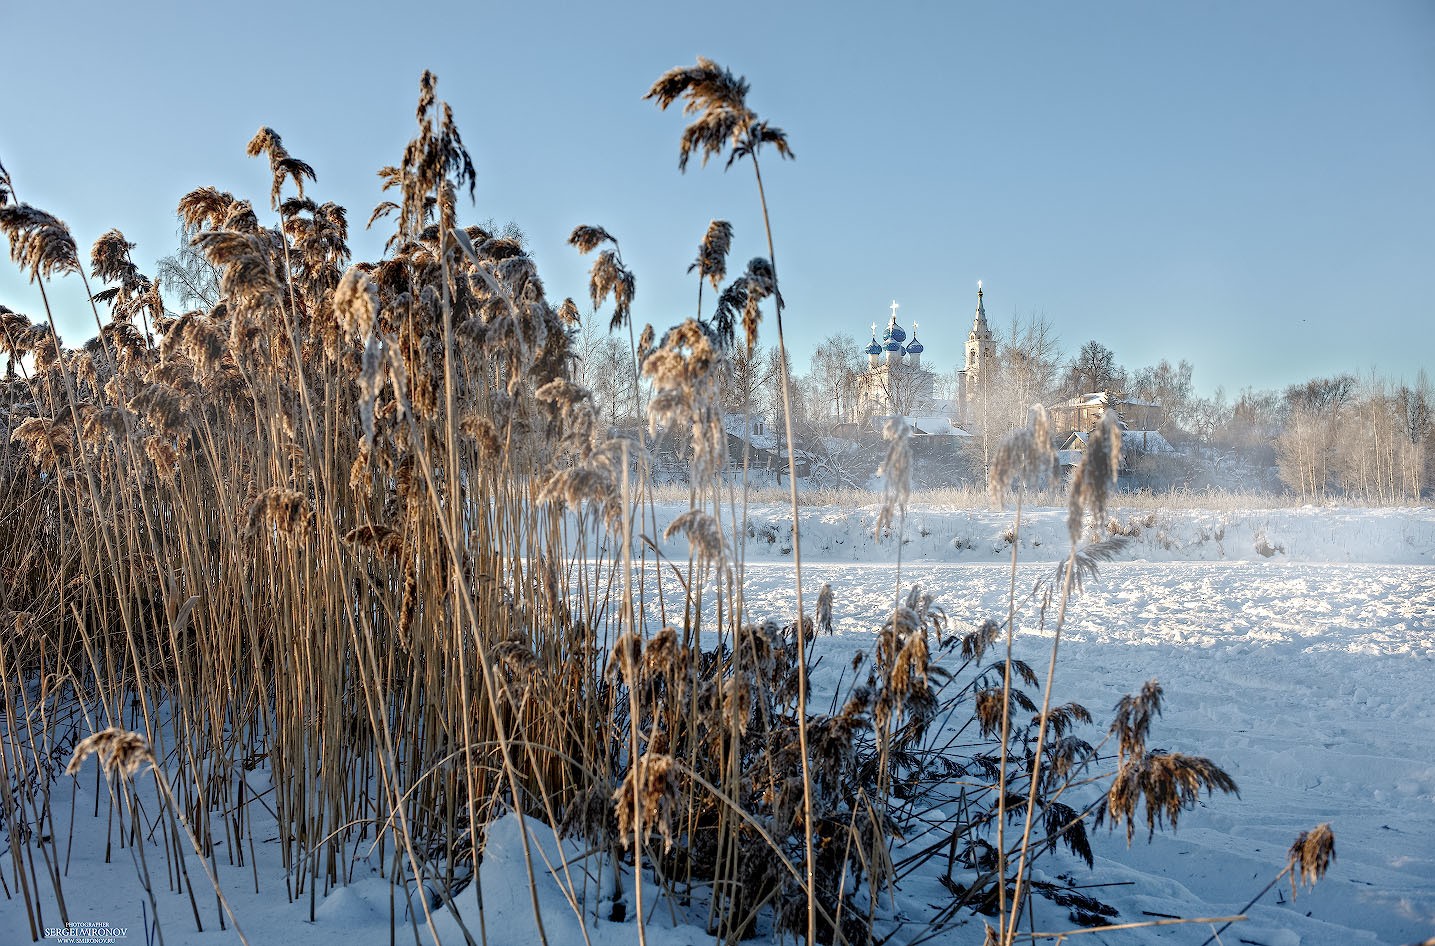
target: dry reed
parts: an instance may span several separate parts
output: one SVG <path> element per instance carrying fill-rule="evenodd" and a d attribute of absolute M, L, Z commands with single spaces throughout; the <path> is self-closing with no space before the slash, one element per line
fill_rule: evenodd
<path fill-rule="evenodd" d="M 67 348 L 53 328 L 0 308 L 0 337 L 13 375 L 1 388 L 0 566 L 10 580 L 1 598 L 5 728 L 0 807 L 17 873 L 39 878 L 20 834 L 48 820 L 56 748 L 128 777 L 149 764 L 165 804 L 163 849 L 198 924 L 203 913 L 185 865 L 196 856 L 212 881 L 224 858 L 253 857 L 256 798 L 244 772 L 267 768 L 288 897 L 315 905 L 363 860 L 411 897 L 413 934 L 438 908 L 480 896 L 477 866 L 489 821 L 504 809 L 527 814 L 553 832 L 581 836 L 614 880 L 612 914 L 631 890 L 641 925 L 658 897 L 731 944 L 765 924 L 815 943 L 873 943 L 884 897 L 902 874 L 947 852 L 951 900 L 933 920 L 996 904 L 1013 935 L 1032 861 L 1059 843 L 1090 860 L 1082 814 L 1058 800 L 1095 763 L 1084 708 L 1028 697 L 1040 677 L 1011 653 L 988 659 L 1016 612 L 957 635 L 931 593 L 902 589 L 826 714 L 810 709 L 810 644 L 835 624 L 830 584 L 804 609 L 796 460 L 788 453 L 797 610 L 785 621 L 754 622 L 743 599 L 741 539 L 748 522 L 722 481 L 727 445 L 716 392 L 740 322 L 751 350 L 770 307 L 781 351 L 783 308 L 758 159 L 765 147 L 791 158 L 786 137 L 747 108 L 747 82 L 703 59 L 663 76 L 648 93 L 662 107 L 686 99 L 680 155 L 753 162 L 768 244 L 704 311 L 665 332 L 633 329 L 635 278 L 606 229 L 578 226 L 569 242 L 594 258 L 588 295 L 630 331 L 634 374 L 649 382 L 648 429 L 635 442 L 598 426 L 590 396 L 569 377 L 578 306 L 553 303 L 520 241 L 459 224 L 458 194 L 474 189 L 475 169 L 431 73 L 421 78 L 416 136 L 382 179 L 395 194 L 370 219 L 395 224 L 384 259 L 350 264 L 344 208 L 316 201 L 317 173 L 266 126 L 247 147 L 268 162 L 269 210 L 209 186 L 190 191 L 177 210 L 215 276 L 219 301 L 195 312 L 169 313 L 118 230 L 99 238 L 90 265 L 111 315 L 91 348 Z M 1161 701 L 1158 689 L 1117 707 L 1120 759 L 1105 812 L 1129 827 L 1141 800 L 1153 831 L 1207 792 L 1235 786 L 1207 760 L 1145 751 L 1145 732 Z M 0 167 L 0 224 L 15 262 L 38 284 L 82 269 L 74 240 L 59 219 L 20 202 Z M 682 513 L 659 535 L 646 456 L 647 435 L 683 438 L 690 463 Z M 1070 496 L 1074 544 L 1086 520 L 1103 525 L 1120 434 L 1099 430 Z M 998 452 L 990 489 L 1042 489 L 1050 460 L 1043 415 Z M 891 430 L 879 531 L 901 526 L 911 494 L 908 436 Z M 713 220 L 692 266 L 716 291 L 726 277 L 733 229 Z M 36 680 L 49 718 L 91 717 L 106 728 L 71 744 L 31 725 Z M 1318 878 L 1334 851 L 1318 828 L 1292 851 L 1291 877 Z M 64 899 L 58 838 L 37 842 L 55 898 Z M 1094 574 L 1101 546 L 1072 548 L 1061 607 L 1079 566 Z M 687 562 L 664 561 L 646 551 L 681 533 L 690 544 Z M 1013 815 L 1028 819 L 1017 846 L 1000 832 Z M 915 856 L 894 860 L 894 839 L 905 832 Z M 41 894 L 27 887 L 24 903 L 35 925 Z"/>

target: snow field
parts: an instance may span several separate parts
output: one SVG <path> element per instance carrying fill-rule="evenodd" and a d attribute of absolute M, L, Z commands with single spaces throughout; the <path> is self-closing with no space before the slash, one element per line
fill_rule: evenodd
<path fill-rule="evenodd" d="M 1072 605 L 1062 639 L 1054 702 L 1083 702 L 1098 721 L 1078 734 L 1099 743 L 1116 699 L 1154 677 L 1166 688 L 1165 715 L 1153 725 L 1151 745 L 1209 757 L 1235 777 L 1242 797 L 1211 797 L 1148 844 L 1140 829 L 1128 848 L 1123 831 L 1092 830 L 1096 870 L 1061 852 L 1042 858 L 1036 878 L 1075 884 L 1121 910 L 1117 922 L 1234 914 L 1281 870 L 1295 835 L 1325 820 L 1334 825 L 1337 858 L 1324 881 L 1293 899 L 1287 882 L 1268 892 L 1221 941 L 1283 946 L 1411 943 L 1435 932 L 1435 510 L 1306 509 L 1159 513 L 1113 511 L 1113 519 L 1139 533 Z M 822 712 L 856 652 L 868 650 L 895 595 L 916 583 L 934 595 L 958 634 L 1006 611 L 1012 513 L 925 508 L 909 510 L 899 577 L 896 540 L 871 538 L 874 508 L 804 510 L 805 583 L 810 601 L 824 580 L 835 588 L 834 634 L 817 639 L 813 709 Z M 251 943 L 388 944 L 391 897 L 401 921 L 396 942 L 428 941 L 421 910 L 372 869 L 368 851 L 354 851 L 352 884 L 320 893 L 311 924 L 308 897 L 290 903 L 271 822 L 258 814 L 253 862 L 239 868 L 221 843 L 216 859 L 221 880 Z M 71 922 L 104 922 L 127 929 L 121 943 L 144 943 L 148 901 L 129 850 L 116 846 L 105 864 L 106 818 L 96 818 L 93 761 L 77 780 L 57 782 L 54 831 L 68 836 L 73 791 L 75 832 L 64 881 Z M 548 943 L 611 946 L 636 942 L 633 919 L 607 920 L 613 866 L 531 820 L 527 821 Z M 436 909 L 435 925 L 444 943 L 463 943 L 461 925 L 494 945 L 537 943 L 517 818 L 510 814 L 491 826 L 480 874 L 484 910 L 476 910 L 473 886 L 460 897 L 461 919 Z M 753 616 L 790 617 L 794 601 L 784 510 L 758 506 L 748 547 L 746 596 Z M 147 857 L 167 944 L 237 943 L 233 931 L 220 932 L 216 905 L 190 855 L 198 903 L 168 888 L 164 855 L 154 841 Z M 903 880 L 885 911 L 893 945 L 912 941 L 950 895 L 937 881 L 936 863 Z M 1017 588 L 1022 596 L 1066 553 L 1065 509 L 1025 512 Z M 701 922 L 649 897 L 648 941 L 656 946 L 708 943 Z M 1018 619 L 1017 654 L 1044 675 L 1053 632 L 1029 604 Z M 1203 943 L 1210 927 L 1170 926 L 1086 936 L 1094 943 Z M 31 940 L 23 909 L 13 892 L 0 902 L 0 945 Z M 930 942 L 979 943 L 984 918 L 962 914 Z M 1064 910 L 1036 898 L 1036 929 L 1071 930 Z M 40 867 L 46 926 L 58 926 L 58 910 Z M 160 811 L 143 775 L 138 782 L 150 825 Z M 668 555 L 686 558 L 681 537 L 661 545 Z M 257 793 L 269 787 L 262 768 L 247 775 Z"/>
<path fill-rule="evenodd" d="M 1187 917 L 1233 915 L 1284 867 L 1287 849 L 1300 832 L 1328 820 L 1336 834 L 1337 859 L 1325 881 L 1292 900 L 1288 884 L 1262 898 L 1236 937 L 1267 944 L 1409 943 L 1435 934 L 1435 629 L 1435 566 L 1365 565 L 1250 561 L 1219 563 L 1109 562 L 1071 607 L 1061 645 L 1053 703 L 1080 702 L 1098 721 L 1081 735 L 1097 743 L 1119 697 L 1155 677 L 1165 688 L 1165 713 L 1152 727 L 1152 746 L 1211 758 L 1237 781 L 1242 797 L 1214 796 L 1183 817 L 1178 832 L 1159 832 L 1149 845 L 1140 829 L 1129 849 L 1122 832 L 1093 829 L 1096 871 L 1063 854 L 1051 859 L 1084 883 L 1132 880 L 1135 885 L 1088 891 L 1122 910 L 1120 922 L 1140 922 L 1153 913 Z M 808 582 L 833 584 L 835 635 L 820 640 L 816 653 L 824 658 L 813 685 L 820 690 L 875 633 L 871 616 L 893 603 L 896 566 L 814 562 L 804 566 Z M 960 626 L 1006 615 L 1007 566 L 918 562 L 902 568 L 901 586 L 921 585 Z M 791 612 L 791 567 L 758 563 L 748 567 L 748 599 L 756 614 Z M 1019 620 L 1016 653 L 1045 676 L 1055 616 L 1041 629 L 1030 606 Z M 1123 941 L 1114 932 L 1101 941 L 1201 943 L 1211 930 L 1165 926 Z M 1046 563 L 1019 568 L 1018 594 L 1055 570 Z"/>

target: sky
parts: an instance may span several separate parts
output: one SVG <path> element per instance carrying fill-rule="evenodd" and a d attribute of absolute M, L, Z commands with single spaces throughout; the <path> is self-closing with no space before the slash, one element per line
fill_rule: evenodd
<path fill-rule="evenodd" d="M 388 231 L 362 229 L 380 194 L 376 169 L 396 162 L 412 137 L 419 74 L 432 69 L 478 167 L 477 203 L 461 207 L 463 223 L 518 224 L 553 298 L 587 301 L 587 259 L 565 244 L 575 224 L 602 225 L 615 235 L 637 280 L 634 320 L 664 329 L 696 312 L 696 280 L 685 271 L 711 218 L 731 220 L 736 232 L 730 270 L 767 251 L 751 166 L 676 166 L 684 117 L 641 98 L 660 73 L 706 55 L 750 81 L 749 106 L 788 134 L 795 161 L 763 160 L 789 344 L 799 372 L 818 341 L 841 331 L 865 345 L 869 323 L 885 324 L 894 299 L 904 328 L 918 320 L 926 365 L 944 373 L 960 362 L 980 278 L 993 328 L 1039 313 L 1053 324 L 1069 356 L 1094 338 L 1130 369 L 1188 358 L 1199 391 L 1272 388 L 1343 371 L 1411 380 L 1435 358 L 1435 4 L 1424 2 L 979 3 L 939 2 L 525 3 L 196 3 L 3 1 L 5 71 L 0 81 L 0 155 L 20 198 L 65 219 L 83 250 L 112 226 L 130 238 L 142 269 L 178 246 L 174 207 L 187 190 L 211 184 L 267 206 L 268 164 L 243 153 L 257 127 L 269 124 L 319 174 L 308 195 L 348 206 L 356 258 L 378 258 Z M 66 341 L 81 342 L 95 325 L 76 278 L 49 290 Z M 0 260 L 0 303 L 41 319 L 41 296 L 11 264 Z"/>

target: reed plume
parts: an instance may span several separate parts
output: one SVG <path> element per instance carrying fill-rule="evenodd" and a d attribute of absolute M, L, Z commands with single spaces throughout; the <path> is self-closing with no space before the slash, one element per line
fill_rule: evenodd
<path fill-rule="evenodd" d="M 395 187 L 401 191 L 401 203 L 381 203 L 370 219 L 370 225 L 381 215 L 397 209 L 399 216 L 398 236 L 405 241 L 417 239 L 435 210 L 439 209 L 439 233 L 448 233 L 455 225 L 453 201 L 456 187 L 467 186 L 470 201 L 475 196 L 476 172 L 471 156 L 464 146 L 449 105 L 436 99 L 437 78 L 426 69 L 420 78 L 420 92 L 416 115 L 420 132 L 406 147 L 400 166 L 382 169 L 380 174 L 385 192 Z"/>
<path fill-rule="evenodd" d="M 1288 853 L 1287 870 L 1291 876 L 1292 897 L 1296 897 L 1298 881 L 1312 886 L 1324 876 L 1335 858 L 1334 834 L 1329 823 L 1323 823 L 1308 831 L 1302 832 L 1292 845 Z"/>
<path fill-rule="evenodd" d="M 998 444 L 988 471 L 989 494 L 993 503 L 999 505 L 1007 490 L 1015 486 L 1039 489 L 1059 476 L 1059 465 L 1055 451 L 1052 447 L 1048 416 L 1043 405 L 1034 405 L 1030 411 L 1029 423 L 1006 434 Z"/>
<path fill-rule="evenodd" d="M 21 269 L 27 271 L 31 282 L 41 279 L 50 279 L 55 273 L 80 272 L 80 266 L 76 244 L 65 224 L 57 218 L 28 204 L 8 203 L 0 207 L 0 231 L 9 240 L 11 260 Z"/>
<path fill-rule="evenodd" d="M 585 255 L 606 243 L 611 244 L 611 248 L 603 250 L 595 259 L 590 272 L 590 295 L 595 311 L 611 296 L 614 304 L 614 311 L 609 327 L 610 332 L 630 322 L 632 304 L 635 294 L 635 276 L 623 265 L 617 240 L 601 227 L 581 225 L 572 230 L 568 242 Z"/>
<path fill-rule="evenodd" d="M 191 234 L 204 229 L 226 229 L 226 223 L 238 202 L 232 194 L 220 191 L 212 186 L 204 186 L 186 193 L 180 200 L 177 211 L 183 228 Z"/>
<path fill-rule="evenodd" d="M 117 281 L 128 287 L 135 285 L 140 277 L 137 269 L 130 259 L 130 252 L 137 245 L 126 240 L 121 232 L 112 228 L 95 241 L 91 253 L 91 274 L 96 278 L 106 282 Z"/>
<path fill-rule="evenodd" d="M 283 145 L 281 137 L 271 128 L 262 125 L 246 146 L 246 154 L 251 157 L 268 156 L 272 175 L 271 196 L 271 207 L 277 210 L 280 206 L 280 198 L 283 185 L 286 180 L 292 180 L 300 199 L 304 196 L 303 179 L 317 180 L 312 165 L 290 155 Z"/>
<path fill-rule="evenodd" d="M 886 457 L 877 472 L 883 480 L 882 501 L 875 524 L 875 537 L 880 539 L 896 518 L 904 515 L 910 494 L 911 478 L 911 428 L 902 417 L 889 419 L 884 427 L 883 436 L 887 444 Z"/>
<path fill-rule="evenodd" d="M 1104 522 L 1109 489 L 1115 482 L 1120 468 L 1121 434 L 1118 417 L 1114 411 L 1106 409 L 1101 420 L 1089 433 L 1086 447 L 1072 474 L 1068 504 L 1068 527 L 1072 543 L 1077 544 L 1081 537 L 1083 518 L 1089 516 L 1098 523 Z"/>
<path fill-rule="evenodd" d="M 1237 784 L 1225 771 L 1208 759 L 1146 748 L 1146 741 L 1153 718 L 1161 713 L 1163 692 L 1158 682 L 1153 680 L 1145 684 L 1139 694 L 1127 694 L 1117 703 L 1111 731 L 1118 739 L 1118 771 L 1107 792 L 1106 804 L 1097 810 L 1097 823 L 1110 818 L 1113 828 L 1125 821 L 1128 844 L 1134 835 L 1136 809 L 1144 803 L 1149 839 L 1157 828 L 1167 823 L 1176 829 L 1181 812 L 1194 808 L 1202 791 L 1209 795 L 1216 791 L 1239 795 Z"/>
<path fill-rule="evenodd" d="M 379 290 L 363 266 L 351 266 L 344 274 L 334 292 L 332 305 L 340 326 L 354 341 L 367 340 L 375 327 L 379 309 Z"/>
<path fill-rule="evenodd" d="M 758 118 L 745 102 L 749 87 L 747 81 L 705 57 L 698 57 L 696 66 L 670 69 L 656 81 L 645 96 L 664 110 L 680 98 L 685 98 L 683 114 L 698 116 L 684 131 L 680 145 L 679 168 L 685 170 L 691 156 L 696 152 L 701 154 L 703 164 L 731 146 L 728 167 L 739 158 L 755 154 L 761 145 L 770 144 L 786 159 L 793 156 L 784 133 Z"/>
<path fill-rule="evenodd" d="M 131 777 L 143 764 L 155 762 L 151 747 L 147 739 L 140 734 L 115 727 L 111 727 L 82 739 L 76 746 L 65 771 L 70 776 L 77 775 L 84 761 L 91 755 L 97 755 L 102 769 L 109 775 L 120 774 Z"/>
<path fill-rule="evenodd" d="M 832 613 L 834 594 L 830 583 L 824 582 L 820 588 L 816 604 L 814 618 L 818 628 L 830 634 L 833 632 Z"/>
<path fill-rule="evenodd" d="M 719 288 L 721 283 L 726 277 L 726 261 L 731 245 L 733 231 L 730 223 L 723 220 L 712 220 L 700 244 L 697 257 L 688 268 L 688 272 L 698 271 L 700 279 L 708 280 L 716 292 Z"/>

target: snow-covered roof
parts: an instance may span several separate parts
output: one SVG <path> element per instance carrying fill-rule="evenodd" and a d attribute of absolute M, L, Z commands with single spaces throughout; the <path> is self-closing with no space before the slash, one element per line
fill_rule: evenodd
<path fill-rule="evenodd" d="M 1149 430 L 1126 430 L 1121 433 L 1123 446 L 1151 453 L 1162 453 L 1175 452 L 1173 447 L 1159 431 Z"/>
<path fill-rule="evenodd" d="M 942 436 L 970 436 L 966 432 L 955 426 L 948 416 L 937 414 L 935 415 L 913 415 L 906 418 L 907 422 L 916 431 L 922 434 Z"/>
<path fill-rule="evenodd" d="M 730 413 L 723 416 L 723 427 L 728 434 L 740 440 L 744 440 L 754 447 L 771 450 L 776 448 L 778 441 L 774 434 L 755 432 L 768 430 L 766 419 L 759 415 L 751 415 L 749 429 L 745 431 L 743 413 Z"/>
<path fill-rule="evenodd" d="M 968 437 L 972 435 L 954 424 L 949 416 L 938 413 L 928 413 L 913 415 L 903 415 L 902 418 L 916 435 L 935 436 Z M 872 427 L 877 430 L 883 430 L 887 421 L 896 415 L 872 417 Z"/>
<path fill-rule="evenodd" d="M 1121 431 L 1123 448 L 1152 453 L 1162 453 L 1175 452 L 1174 448 L 1157 430 L 1128 430 Z M 1086 448 L 1088 440 L 1088 432 L 1074 430 L 1063 445 L 1062 452 L 1078 453 Z"/>
<path fill-rule="evenodd" d="M 1105 392 L 1097 391 L 1075 396 L 1062 401 L 1052 407 L 1059 408 L 1096 407 L 1102 405 L 1106 396 Z M 1159 405 L 1153 402 L 1117 395 L 1114 402 L 1119 406 L 1150 407 L 1159 407 Z"/>

